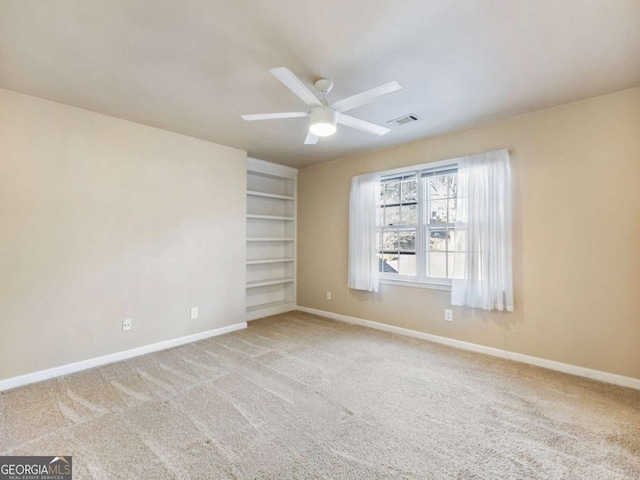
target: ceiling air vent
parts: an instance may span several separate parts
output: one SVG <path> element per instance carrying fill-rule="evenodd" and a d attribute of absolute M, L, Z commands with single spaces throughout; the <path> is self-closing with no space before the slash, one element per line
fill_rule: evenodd
<path fill-rule="evenodd" d="M 404 125 L 410 123 L 418 121 L 421 118 L 414 114 L 409 114 L 404 116 L 403 116 L 387 122 L 389 124 L 396 126 Z"/>

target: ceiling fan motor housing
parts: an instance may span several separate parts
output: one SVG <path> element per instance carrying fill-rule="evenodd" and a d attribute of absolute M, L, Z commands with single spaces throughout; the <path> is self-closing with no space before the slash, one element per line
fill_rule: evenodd
<path fill-rule="evenodd" d="M 310 113 L 310 131 L 316 135 L 321 136 L 328 136 L 333 134 L 336 130 L 337 112 L 333 109 L 329 107 L 314 107 Z"/>
<path fill-rule="evenodd" d="M 334 85 L 334 82 L 328 79 L 318 79 L 314 84 L 317 90 L 318 90 L 324 94 L 325 94 L 329 93 L 332 89 Z"/>

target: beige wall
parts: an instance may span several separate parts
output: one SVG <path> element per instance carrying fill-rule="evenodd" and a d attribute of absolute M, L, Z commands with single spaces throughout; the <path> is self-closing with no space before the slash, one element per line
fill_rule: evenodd
<path fill-rule="evenodd" d="M 298 305 L 305 306 L 599 370 L 640 378 L 640 87 L 496 123 L 304 169 L 299 172 L 298 243 Z M 512 313 L 492 313 L 454 307 L 454 322 L 444 322 L 444 309 L 449 307 L 450 292 L 384 285 L 378 294 L 352 291 L 347 288 L 348 210 L 350 179 L 354 175 L 444 159 L 506 147 L 511 151 L 514 185 L 514 271 L 516 312 Z M 332 300 L 326 300 L 326 291 L 332 291 Z"/>
<path fill-rule="evenodd" d="M 0 379 L 49 368 L 244 321 L 245 152 L 0 89 Z M 129 333 L 120 331 L 123 318 L 133 318 L 133 328 Z M 200 318 L 192 321 L 188 313 L 191 306 L 199 307 Z"/>

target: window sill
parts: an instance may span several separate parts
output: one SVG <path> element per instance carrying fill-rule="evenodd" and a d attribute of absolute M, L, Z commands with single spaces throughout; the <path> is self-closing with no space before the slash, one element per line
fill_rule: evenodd
<path fill-rule="evenodd" d="M 445 291 L 451 291 L 451 283 L 434 283 L 420 282 L 402 279 L 398 279 L 380 278 L 379 282 L 382 284 L 412 287 L 417 288 L 429 289 Z"/>

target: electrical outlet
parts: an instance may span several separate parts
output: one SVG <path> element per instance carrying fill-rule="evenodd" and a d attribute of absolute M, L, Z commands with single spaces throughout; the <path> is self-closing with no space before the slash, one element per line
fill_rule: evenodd
<path fill-rule="evenodd" d="M 124 319 L 122 322 L 122 330 L 125 331 L 131 330 L 132 326 L 132 320 L 130 319 Z"/>
<path fill-rule="evenodd" d="M 199 315 L 198 312 L 198 308 L 196 307 L 192 307 L 190 311 L 190 312 L 191 319 L 197 319 Z"/>
<path fill-rule="evenodd" d="M 452 310 L 448 309 L 445 309 L 445 321 L 453 321 L 453 315 Z"/>
<path fill-rule="evenodd" d="M 327 300 L 331 300 L 331 292 L 327 291 L 326 294 L 326 298 Z"/>

